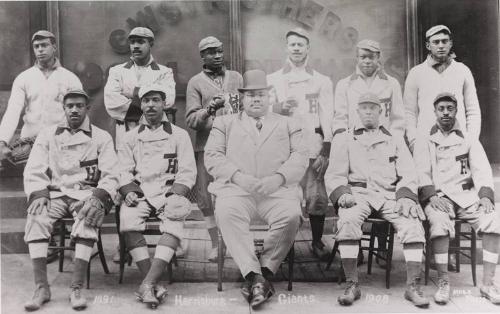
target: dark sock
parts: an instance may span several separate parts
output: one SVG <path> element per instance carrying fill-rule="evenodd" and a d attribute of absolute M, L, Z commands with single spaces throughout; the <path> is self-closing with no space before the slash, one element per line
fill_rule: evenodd
<path fill-rule="evenodd" d="M 349 281 L 358 282 L 357 262 L 357 258 L 343 258 L 341 259 L 342 263 L 342 265 L 346 277 L 346 281 Z"/>
<path fill-rule="evenodd" d="M 274 276 L 273 272 L 266 267 L 262 267 L 261 269 L 263 277 L 267 280 L 269 280 Z"/>
<path fill-rule="evenodd" d="M 320 243 L 322 238 L 324 226 L 325 219 L 325 215 L 309 215 L 310 225 L 311 226 L 312 238 L 313 243 Z"/>
<path fill-rule="evenodd" d="M 75 258 L 74 264 L 74 268 L 72 277 L 71 288 L 75 288 L 79 287 L 80 289 L 83 287 L 83 283 L 86 276 L 88 265 L 88 261 L 82 260 L 84 259 Z"/>
<path fill-rule="evenodd" d="M 151 267 L 149 271 L 146 275 L 143 281 L 143 283 L 155 285 L 157 283 L 161 276 L 164 270 L 168 263 L 162 259 L 154 258 L 151 264 Z"/>
<path fill-rule="evenodd" d="M 407 269 L 407 283 L 408 285 L 412 283 L 415 279 L 420 278 L 421 278 L 421 264 L 423 263 L 419 262 L 410 261 L 406 263 Z"/>
<path fill-rule="evenodd" d="M 216 248 L 218 245 L 218 232 L 217 227 L 215 227 L 207 229 L 208 232 L 211 240 L 212 246 L 212 248 Z"/>
<path fill-rule="evenodd" d="M 145 278 L 149 271 L 151 267 L 151 259 L 149 258 L 139 261 L 137 261 L 136 264 L 143 278 Z"/>
<path fill-rule="evenodd" d="M 47 271 L 47 258 L 41 257 L 43 258 L 36 258 L 32 259 L 33 270 L 34 272 L 34 277 L 35 285 L 37 286 L 41 285 L 48 286 Z"/>
<path fill-rule="evenodd" d="M 433 254 L 448 254 L 449 246 L 449 237 L 445 236 L 440 236 L 442 237 L 437 237 L 433 239 L 432 240 L 432 248 Z M 449 280 L 448 269 L 448 263 L 437 263 L 437 260 L 436 262 L 436 269 L 438 273 L 438 278 L 440 279 Z"/>

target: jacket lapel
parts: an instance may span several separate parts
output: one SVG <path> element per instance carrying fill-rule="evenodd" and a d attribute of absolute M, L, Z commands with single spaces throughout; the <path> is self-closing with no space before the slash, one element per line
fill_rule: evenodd
<path fill-rule="evenodd" d="M 248 134 L 249 138 L 251 138 L 255 146 L 258 142 L 256 134 L 256 130 L 254 130 L 255 126 L 250 123 L 252 118 L 248 117 L 243 117 L 243 112 L 238 113 L 238 124 L 244 132 Z"/>
<path fill-rule="evenodd" d="M 269 137 L 276 127 L 278 123 L 278 121 L 274 115 L 272 114 L 268 114 L 263 121 L 263 126 L 260 132 L 260 136 L 258 138 L 258 150 L 263 144 Z"/>

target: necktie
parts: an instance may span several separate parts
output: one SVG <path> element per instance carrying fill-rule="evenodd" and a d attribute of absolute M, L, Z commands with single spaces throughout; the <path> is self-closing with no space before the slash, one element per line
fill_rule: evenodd
<path fill-rule="evenodd" d="M 263 125 L 261 119 L 259 118 L 255 118 L 256 122 L 256 127 L 259 132 L 261 131 Z"/>

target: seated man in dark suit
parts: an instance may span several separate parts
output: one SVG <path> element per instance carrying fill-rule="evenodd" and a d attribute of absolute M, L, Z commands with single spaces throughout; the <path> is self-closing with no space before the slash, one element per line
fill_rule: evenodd
<path fill-rule="evenodd" d="M 301 196 L 298 184 L 305 172 L 307 164 L 305 153 L 299 148 L 301 139 L 301 129 L 288 118 L 269 111 L 269 89 L 264 71 L 252 70 L 244 74 L 244 87 L 238 90 L 244 95 L 242 99 L 244 111 L 238 114 L 216 117 L 205 150 L 205 160 L 208 172 L 215 178 L 209 186 L 209 191 L 216 196 L 215 213 L 217 223 L 230 253 L 246 280 L 241 292 L 254 309 L 274 295 L 274 289 L 268 280 L 277 270 L 293 243 L 300 224 L 301 216 L 300 202 Z M 265 240 L 263 252 L 259 260 L 255 254 L 252 234 L 249 229 L 251 218 L 257 216 L 261 218 L 270 226 L 268 236 Z"/>

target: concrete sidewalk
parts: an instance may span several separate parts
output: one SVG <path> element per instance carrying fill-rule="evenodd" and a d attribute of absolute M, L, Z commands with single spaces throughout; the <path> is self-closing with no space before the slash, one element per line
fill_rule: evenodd
<path fill-rule="evenodd" d="M 405 283 L 404 264 L 398 257 L 391 275 L 391 289 L 386 289 L 384 282 L 384 271 L 375 265 L 371 276 L 366 274 L 366 265 L 360 266 L 360 281 L 362 289 L 362 299 L 351 307 L 341 307 L 336 300 L 337 296 L 343 292 L 344 287 L 332 282 L 294 282 L 294 289 L 290 292 L 286 290 L 286 281 L 274 282 L 277 294 L 257 312 L 276 313 L 359 313 L 441 312 L 445 313 L 458 312 L 498 312 L 500 307 L 491 304 L 479 295 L 478 288 L 472 287 L 472 278 L 469 265 L 462 265 L 462 273 L 450 273 L 452 285 L 452 302 L 445 306 L 440 306 L 431 302 L 430 308 L 426 310 L 416 308 L 403 298 Z M 241 283 L 234 281 L 224 283 L 224 288 L 222 292 L 217 291 L 215 282 L 175 282 L 168 286 L 169 294 L 165 303 L 160 305 L 156 311 L 178 313 L 254 313 L 243 299 L 239 291 Z M 111 256 L 107 256 L 111 274 L 105 275 L 98 260 L 94 260 L 92 264 L 91 288 L 83 290 L 89 305 L 86 312 L 112 314 L 117 313 L 148 313 L 152 311 L 143 304 L 135 300 L 133 293 L 137 288 L 140 281 L 139 274 L 135 266 L 127 267 L 124 283 L 118 285 L 118 265 L 111 262 Z M 31 263 L 28 254 L 2 254 L 1 259 L 1 313 L 24 313 L 23 305 L 32 295 L 34 287 Z M 73 266 L 69 255 L 65 261 L 65 271 L 60 274 L 57 270 L 57 263 L 50 264 L 48 268 L 49 280 L 51 284 L 52 300 L 36 313 L 67 313 L 72 311 L 69 305 L 69 286 Z M 423 290 L 430 298 L 435 291 L 436 273 L 431 270 L 431 281 Z M 482 266 L 478 266 L 478 282 L 482 275 Z M 186 266 L 180 263 L 178 268 L 174 268 L 174 273 Z M 107 250 L 106 254 L 112 254 L 113 250 Z"/>

